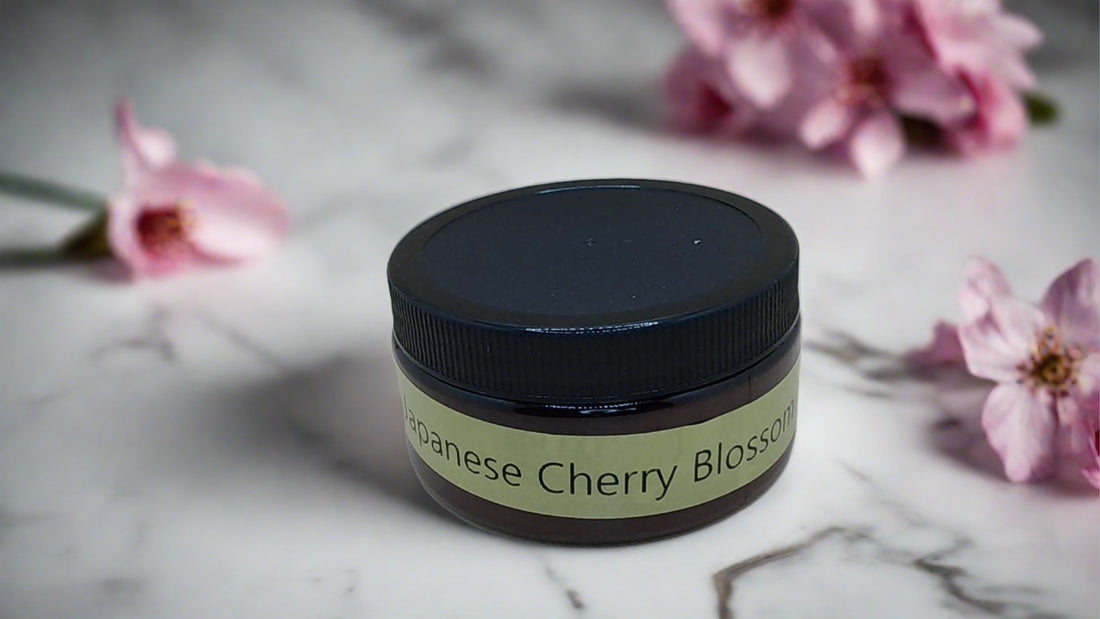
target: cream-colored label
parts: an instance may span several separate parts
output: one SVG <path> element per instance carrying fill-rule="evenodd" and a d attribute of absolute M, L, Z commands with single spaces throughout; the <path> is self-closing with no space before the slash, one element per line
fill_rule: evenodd
<path fill-rule="evenodd" d="M 777 462 L 794 437 L 797 408 L 798 364 L 779 384 L 757 400 L 702 423 L 647 433 L 604 436 L 559 435 L 515 429 L 476 419 L 435 401 L 398 372 L 408 441 L 420 458 L 435 472 L 457 486 L 488 501 L 524 511 L 555 516 L 602 519 L 636 517 L 676 511 L 721 497 L 753 481 Z"/>

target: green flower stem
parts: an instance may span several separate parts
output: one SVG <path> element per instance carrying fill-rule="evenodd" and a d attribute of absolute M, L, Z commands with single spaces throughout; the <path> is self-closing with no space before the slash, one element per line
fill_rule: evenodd
<path fill-rule="evenodd" d="M 93 192 L 61 185 L 52 182 L 3 171 L 0 171 L 0 193 L 48 203 L 85 212 L 89 210 L 99 212 L 105 211 L 107 203 L 106 198 Z"/>
<path fill-rule="evenodd" d="M 73 259 L 82 260 L 92 260 L 111 256 L 111 248 L 107 237 L 108 213 L 104 210 L 90 218 L 87 222 L 68 236 L 61 245 L 60 251 L 63 256 Z"/>
<path fill-rule="evenodd" d="M 1034 91 L 1024 93 L 1023 97 L 1026 111 L 1031 124 L 1038 126 L 1051 124 L 1057 120 L 1060 114 L 1059 107 L 1055 100 L 1042 93 Z"/>

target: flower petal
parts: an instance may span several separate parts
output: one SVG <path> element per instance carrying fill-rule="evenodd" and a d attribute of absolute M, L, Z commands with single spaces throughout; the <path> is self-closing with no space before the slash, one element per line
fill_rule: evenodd
<path fill-rule="evenodd" d="M 723 14 L 728 10 L 726 0 L 667 0 L 667 6 L 671 14 L 689 40 L 705 54 L 709 56 L 717 56 L 721 54 L 726 43 L 727 30 Z"/>
<path fill-rule="evenodd" d="M 1020 91 L 1028 90 L 1034 87 L 1036 81 L 1036 77 L 1022 56 L 1018 54 L 1007 54 L 990 61 L 990 72 L 1004 81 L 1015 90 Z"/>
<path fill-rule="evenodd" d="M 1019 365 L 1025 361 L 1039 334 L 1045 325 L 1042 314 L 1036 307 L 1010 297 L 991 299 L 990 311 L 984 315 L 961 325 L 959 329 L 960 340 L 969 372 L 975 376 L 1000 382 L 1015 381 L 1020 377 Z"/>
<path fill-rule="evenodd" d="M 891 74 L 892 80 L 891 101 L 898 110 L 920 117 L 928 118 L 941 125 L 962 120 L 973 114 L 976 108 L 975 102 L 969 91 L 960 79 L 946 74 L 934 65 L 928 65 L 923 69 L 895 71 Z"/>
<path fill-rule="evenodd" d="M 987 399 L 982 412 L 982 426 L 991 445 L 1001 458 L 1006 476 L 1013 482 L 1034 481 L 1048 476 L 1053 472 L 1055 459 L 1055 440 L 1057 424 L 1046 392 L 1033 393 L 1026 387 L 1016 384 L 1001 384 L 993 389 Z"/>
<path fill-rule="evenodd" d="M 1008 44 L 1020 50 L 1027 50 L 1037 46 L 1043 41 L 1043 35 L 1040 29 L 1032 22 L 1016 15 L 1001 13 L 991 16 L 993 27 L 1001 38 Z"/>
<path fill-rule="evenodd" d="M 193 237 L 194 245 L 206 255 L 225 260 L 234 261 L 251 260 L 271 253 L 281 245 L 288 233 L 289 221 L 285 208 L 272 193 L 264 191 L 248 198 L 243 196 L 214 200 L 209 203 L 196 227 Z"/>
<path fill-rule="evenodd" d="M 727 60 L 727 67 L 734 81 L 750 102 L 762 108 L 768 108 L 774 105 L 789 92 L 792 84 L 792 71 L 785 42 L 780 35 L 769 35 L 754 32 L 741 39 L 732 40 L 729 45 Z"/>
<path fill-rule="evenodd" d="M 1094 388 L 1088 392 L 1077 392 L 1073 405 L 1077 411 L 1076 418 L 1067 426 L 1063 425 L 1068 431 L 1068 444 L 1070 451 L 1080 464 L 1082 475 L 1095 487 L 1100 488 L 1100 391 Z"/>
<path fill-rule="evenodd" d="M 799 127 L 799 135 L 804 144 L 811 149 L 818 149 L 840 140 L 851 128 L 854 118 L 853 109 L 834 97 L 829 97 L 812 106 L 802 120 Z"/>
<path fill-rule="evenodd" d="M 1082 474 L 1089 482 L 1094 487 L 1100 489 L 1100 422 L 1097 422 L 1095 418 L 1097 414 L 1094 409 L 1093 418 L 1093 429 L 1088 436 L 1090 447 L 1091 459 L 1087 459 L 1082 468 Z"/>
<path fill-rule="evenodd" d="M 263 184 L 259 176 L 254 172 L 243 167 L 231 166 L 221 169 L 221 174 L 239 180 L 244 183 L 251 185 L 257 188 L 262 188 Z"/>
<path fill-rule="evenodd" d="M 959 337 L 957 326 L 940 320 L 934 327 L 932 341 L 925 347 L 912 351 L 905 357 L 911 365 L 922 368 L 946 365 L 961 365 L 965 361 Z"/>
<path fill-rule="evenodd" d="M 1095 261 L 1090 258 L 1081 261 L 1057 277 L 1047 290 L 1040 302 L 1040 307 L 1050 323 L 1057 328 L 1064 341 L 1084 346 L 1089 350 L 1096 350 L 1100 344 L 1100 281 L 1100 274 Z"/>
<path fill-rule="evenodd" d="M 1100 389 L 1100 352 L 1093 352 L 1086 355 L 1078 367 L 1078 384 L 1080 389 L 1087 391 L 1095 391 Z"/>
<path fill-rule="evenodd" d="M 116 104 L 115 110 L 116 124 L 116 134 L 122 150 L 123 164 L 127 179 L 131 179 L 142 171 L 161 167 L 174 161 L 176 156 L 176 143 L 168 132 L 159 128 L 145 128 L 138 124 L 131 100 L 121 99 Z"/>
<path fill-rule="evenodd" d="M 948 141 L 965 153 L 1011 146 L 1017 143 L 1025 133 L 1028 125 L 1025 107 L 1018 93 L 1005 82 L 990 75 L 968 81 L 978 105 L 975 115 L 958 129 L 949 129 L 947 133 Z"/>
<path fill-rule="evenodd" d="M 748 106 L 740 105 L 735 107 L 736 97 L 728 78 L 719 63 L 704 56 L 696 49 L 690 48 L 680 54 L 670 67 L 665 80 L 665 94 L 670 110 L 671 125 L 682 131 L 710 131 L 736 128 L 750 116 Z"/>
<path fill-rule="evenodd" d="M 1026 111 L 1018 93 L 1002 80 L 990 75 L 975 76 L 964 72 L 962 76 L 977 104 L 977 109 L 970 118 L 944 127 L 944 138 L 952 148 L 965 155 L 971 155 L 986 151 L 1013 146 L 1022 138 L 1027 128 Z"/>
<path fill-rule="evenodd" d="M 1075 390 L 1067 395 L 1060 395 L 1054 399 L 1054 409 L 1056 413 L 1056 420 L 1064 427 L 1071 427 L 1081 422 L 1081 404 L 1080 399 L 1082 395 L 1079 390 Z"/>
<path fill-rule="evenodd" d="M 990 307 L 990 299 L 1011 295 L 1011 289 L 1007 280 L 998 266 L 985 258 L 975 256 L 971 258 L 966 267 L 964 278 L 959 291 L 959 302 L 966 321 L 977 319 L 988 311 Z"/>
<path fill-rule="evenodd" d="M 218 259 L 231 261 L 253 259 L 269 253 L 279 246 L 288 233 L 289 221 L 286 207 L 276 195 L 256 183 L 254 175 L 242 175 L 239 170 L 231 174 L 225 174 L 215 170 L 191 168 L 182 164 L 169 167 L 166 181 L 174 185 L 182 200 L 194 210 L 195 227 L 191 234 L 191 241 L 202 254 Z"/>
<path fill-rule="evenodd" d="M 111 197 L 108 204 L 108 240 L 113 255 L 136 271 L 143 271 L 147 260 L 146 254 L 142 249 L 136 231 L 136 220 L 140 213 L 140 206 L 135 198 L 127 192 Z"/>
<path fill-rule="evenodd" d="M 1082 474 L 1091 485 L 1095 488 L 1100 489 L 1100 457 L 1098 457 L 1095 462 L 1087 465 L 1081 469 Z"/>
<path fill-rule="evenodd" d="M 905 150 L 904 138 L 900 124 L 888 110 L 881 110 L 858 124 L 849 140 L 849 157 L 864 176 L 872 177 L 881 174 L 899 161 Z"/>
<path fill-rule="evenodd" d="M 880 28 L 883 16 L 882 14 L 883 10 L 880 6 L 880 0 L 850 0 L 848 4 L 848 9 L 850 13 L 850 18 L 856 31 L 863 36 L 869 36 L 873 34 Z"/>

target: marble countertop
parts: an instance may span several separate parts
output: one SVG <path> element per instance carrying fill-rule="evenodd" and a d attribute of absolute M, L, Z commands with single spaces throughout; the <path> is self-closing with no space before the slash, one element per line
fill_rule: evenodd
<path fill-rule="evenodd" d="M 1100 609 L 1100 500 L 1072 474 L 1044 486 L 1005 483 L 972 418 L 982 394 L 957 382 L 948 387 L 897 372 L 897 355 L 925 341 L 935 319 L 956 317 L 954 291 L 967 256 L 977 252 L 1002 263 L 1021 292 L 1034 298 L 1057 272 L 1098 247 L 1098 39 L 1095 1 L 1045 2 L 1037 18 L 1051 36 L 1033 61 L 1043 87 L 1063 105 L 1061 124 L 1032 132 L 1014 152 L 962 162 L 928 155 L 912 156 L 885 178 L 865 183 L 846 169 L 791 149 L 707 142 L 666 133 L 653 83 L 681 41 L 658 3 L 603 0 L 584 2 L 134 2 L 0 2 L 0 168 L 42 173 L 109 193 L 121 179 L 108 113 L 115 95 L 134 96 L 143 121 L 175 131 L 185 155 L 254 167 L 292 205 L 296 229 L 284 252 L 246 268 L 129 285 L 96 266 L 34 268 L 0 265 L 0 618 L 693 617 L 1096 617 Z M 407 462 L 388 340 L 390 321 L 383 266 L 396 239 L 428 214 L 476 195 L 536 182 L 606 176 L 658 177 L 713 185 L 751 196 L 784 214 L 801 237 L 805 336 L 799 437 L 787 472 L 767 495 L 740 514 L 695 533 L 652 543 L 606 549 L 565 548 L 503 539 L 468 527 L 444 513 L 421 490 Z M 11 249 L 53 242 L 77 223 L 74 215 L 0 199 L 0 247 Z"/>

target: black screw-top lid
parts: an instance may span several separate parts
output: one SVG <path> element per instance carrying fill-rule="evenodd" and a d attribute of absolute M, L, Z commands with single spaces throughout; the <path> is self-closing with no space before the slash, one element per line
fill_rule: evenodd
<path fill-rule="evenodd" d="M 529 187 L 478 198 L 445 211 L 420 224 L 400 241 L 390 258 L 388 269 L 396 346 L 424 371 L 461 388 L 504 399 L 555 404 L 627 402 L 696 388 L 744 371 L 792 336 L 800 312 L 797 285 L 798 247 L 794 232 L 778 214 L 744 197 L 705 187 L 665 181 L 616 179 L 576 181 Z"/>

